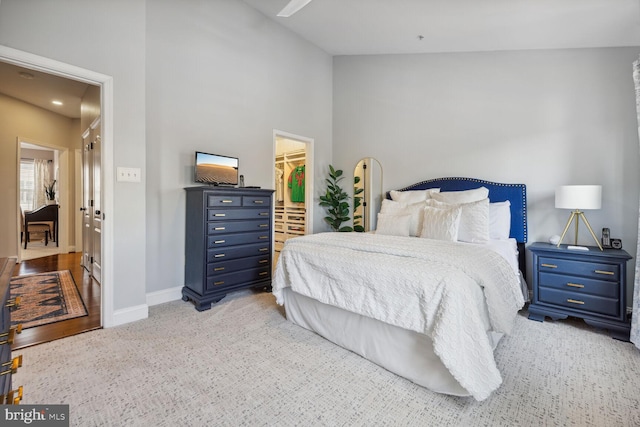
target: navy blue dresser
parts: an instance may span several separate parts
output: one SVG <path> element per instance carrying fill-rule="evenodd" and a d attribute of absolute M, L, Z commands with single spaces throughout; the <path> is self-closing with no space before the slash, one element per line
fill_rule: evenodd
<path fill-rule="evenodd" d="M 11 312 L 20 302 L 10 298 L 10 281 L 16 262 L 16 258 L 0 258 L 0 368 L 0 404 L 17 404 L 22 400 L 23 392 L 22 386 L 15 390 L 12 390 L 12 376 L 22 364 L 22 355 L 12 358 L 11 347 L 15 334 L 20 333 L 22 326 L 11 327 Z"/>
<path fill-rule="evenodd" d="M 272 194 L 275 190 L 261 189 L 205 187 L 188 187 L 187 192 L 186 211 L 185 274 L 185 285 L 182 291 L 184 301 L 192 300 L 199 311 L 210 309 L 212 303 L 217 302 L 230 292 L 246 288 L 257 288 L 270 289 L 272 272 Z"/>
<path fill-rule="evenodd" d="M 596 247 L 589 247 L 589 251 L 569 250 L 566 245 L 557 246 L 546 243 L 534 243 L 527 248 L 533 254 L 533 278 L 532 283 L 533 299 L 529 307 L 529 319 L 541 321 L 547 316 L 554 320 L 567 318 L 569 316 L 581 318 L 587 323 L 596 327 L 607 329 L 613 338 L 629 341 L 630 325 L 626 311 L 626 263 L 632 258 L 625 250 L 606 249 L 602 251 Z"/>

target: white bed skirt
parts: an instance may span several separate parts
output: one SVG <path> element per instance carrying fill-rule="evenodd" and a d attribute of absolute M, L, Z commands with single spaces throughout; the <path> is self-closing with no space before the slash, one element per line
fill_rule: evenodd
<path fill-rule="evenodd" d="M 338 345 L 352 351 L 384 368 L 417 384 L 436 392 L 459 396 L 467 396 L 471 395 L 454 378 L 434 352 L 431 337 L 397 327 L 332 306 L 327 305 L 293 291 L 289 288 L 284 288 L 284 303 L 287 319 L 300 326 L 315 332 Z M 488 332 L 493 344 L 494 349 L 502 335 L 494 332 Z"/>

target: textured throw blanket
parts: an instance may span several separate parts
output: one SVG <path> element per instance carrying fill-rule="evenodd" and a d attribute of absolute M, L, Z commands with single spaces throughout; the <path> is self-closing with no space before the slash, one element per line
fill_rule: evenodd
<path fill-rule="evenodd" d="M 484 400 L 501 384 L 502 379 L 495 362 L 492 346 L 479 308 L 486 300 L 491 330 L 506 334 L 510 332 L 517 312 L 524 304 L 518 278 L 507 262 L 498 254 L 481 246 L 467 245 L 427 239 L 377 235 L 371 233 L 321 233 L 288 240 L 281 252 L 272 285 L 278 303 L 283 305 L 283 289 L 290 286 L 295 292 L 333 306 L 403 328 L 431 336 L 435 352 L 459 383 L 477 400 Z"/>

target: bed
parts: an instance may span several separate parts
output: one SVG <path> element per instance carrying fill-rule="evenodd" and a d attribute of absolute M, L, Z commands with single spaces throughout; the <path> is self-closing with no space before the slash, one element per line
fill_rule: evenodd
<path fill-rule="evenodd" d="M 492 353 L 502 336 L 510 332 L 518 311 L 524 304 L 528 292 L 521 273 L 524 269 L 524 245 L 527 239 L 526 188 L 524 184 L 504 184 L 475 179 L 454 177 L 428 180 L 388 193 L 379 214 L 377 231 L 369 233 L 321 233 L 288 240 L 281 251 L 272 285 L 277 302 L 285 307 L 287 319 L 395 373 L 435 392 L 484 400 L 501 385 L 502 379 Z"/>

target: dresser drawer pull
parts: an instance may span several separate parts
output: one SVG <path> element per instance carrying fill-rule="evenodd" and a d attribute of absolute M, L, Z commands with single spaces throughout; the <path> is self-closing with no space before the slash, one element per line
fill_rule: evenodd
<path fill-rule="evenodd" d="M 269 216 L 269 212 L 260 212 L 259 215 L 262 216 Z"/>
<path fill-rule="evenodd" d="M 594 270 L 594 272 L 598 274 L 611 275 L 615 275 L 615 273 L 610 271 L 598 270 Z"/>
<path fill-rule="evenodd" d="M 215 287 L 216 286 L 224 284 L 224 281 L 216 281 L 218 282 L 214 282 Z"/>
<path fill-rule="evenodd" d="M 217 217 L 224 217 L 227 215 L 223 213 L 215 213 L 214 216 Z"/>
<path fill-rule="evenodd" d="M 268 263 L 268 260 L 261 260 L 260 259 L 259 264 L 263 264 Z"/>
<path fill-rule="evenodd" d="M 224 271 L 225 269 L 225 267 L 218 267 L 214 268 L 214 271 Z"/>
<path fill-rule="evenodd" d="M 17 307 L 20 305 L 21 301 L 21 298 L 22 297 L 18 296 L 15 298 L 7 300 L 6 304 L 4 305 L 7 307 Z"/>
<path fill-rule="evenodd" d="M 13 344 L 16 331 L 16 329 L 12 328 L 11 328 L 8 333 L 5 333 L 1 335 L 0 336 L 7 336 L 7 339 L 3 341 L 0 341 L 0 345 L 11 344 Z M 18 333 L 20 333 L 22 328 L 22 324 L 19 324 L 18 327 L 19 328 Z"/>
<path fill-rule="evenodd" d="M 573 283 L 569 282 L 568 284 L 567 282 L 567 286 L 578 288 L 584 288 L 584 285 L 580 284 Z"/>
<path fill-rule="evenodd" d="M 17 356 L 10 362 L 6 362 L 11 365 L 10 369 L 4 371 L 0 371 L 0 376 L 10 374 L 14 374 L 17 372 L 18 368 L 22 366 L 22 362 L 21 357 L 19 361 Z"/>
<path fill-rule="evenodd" d="M 262 252 L 268 251 L 268 248 L 260 248 L 259 251 Z"/>
<path fill-rule="evenodd" d="M 227 228 L 225 227 L 215 227 L 214 230 L 217 231 L 225 230 Z"/>
<path fill-rule="evenodd" d="M 12 390 L 7 394 L 6 401 L 7 404 L 12 404 L 17 405 L 22 400 L 23 396 L 23 386 L 21 386 L 16 390 Z M 17 395 L 14 399 L 14 396 L 17 392 Z"/>
<path fill-rule="evenodd" d="M 541 265 L 542 267 L 553 268 L 557 268 L 557 265 L 551 264 L 542 263 Z"/>
<path fill-rule="evenodd" d="M 214 244 L 221 244 L 227 242 L 224 240 L 218 240 L 214 241 Z"/>
<path fill-rule="evenodd" d="M 269 224 L 259 224 L 260 229 L 261 228 L 265 228 L 269 227 Z"/>
<path fill-rule="evenodd" d="M 270 237 L 268 236 L 259 236 L 259 239 L 267 239 Z"/>
<path fill-rule="evenodd" d="M 254 200 L 254 202 L 253 200 L 254 204 L 262 204 L 265 202 L 262 200 Z"/>
<path fill-rule="evenodd" d="M 221 200 L 221 203 L 233 203 L 233 200 Z"/>
<path fill-rule="evenodd" d="M 22 324 L 20 323 L 14 328 L 10 328 L 9 332 L 7 332 L 0 334 L 0 337 L 11 336 L 13 332 L 14 333 L 20 334 L 22 331 Z"/>
<path fill-rule="evenodd" d="M 221 254 L 216 254 L 215 253 L 214 258 L 220 258 L 225 257 L 225 254 L 223 253 Z"/>
<path fill-rule="evenodd" d="M 0 366 L 5 367 L 10 365 L 16 369 L 19 367 L 22 367 L 22 354 L 18 356 L 13 358 L 12 360 L 6 362 L 1 364 Z"/>
<path fill-rule="evenodd" d="M 581 305 L 585 304 L 584 301 L 582 301 L 571 299 L 567 299 L 567 302 L 575 304 L 579 304 Z"/>
<path fill-rule="evenodd" d="M 264 276 L 268 275 L 268 272 L 261 272 L 260 271 L 259 276 Z"/>

